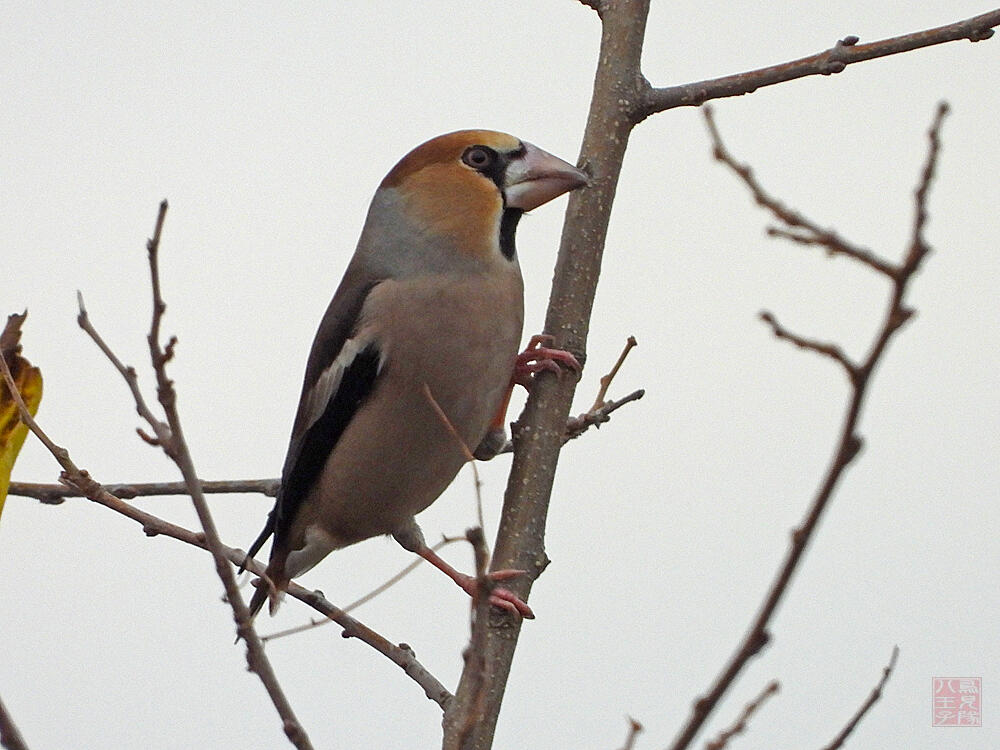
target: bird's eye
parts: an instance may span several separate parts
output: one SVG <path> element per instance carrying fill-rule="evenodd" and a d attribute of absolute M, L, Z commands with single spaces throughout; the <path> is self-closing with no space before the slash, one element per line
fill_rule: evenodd
<path fill-rule="evenodd" d="M 471 146 L 465 150 L 462 156 L 462 161 L 468 166 L 479 171 L 483 171 L 493 165 L 497 157 L 496 151 L 484 146 Z"/>

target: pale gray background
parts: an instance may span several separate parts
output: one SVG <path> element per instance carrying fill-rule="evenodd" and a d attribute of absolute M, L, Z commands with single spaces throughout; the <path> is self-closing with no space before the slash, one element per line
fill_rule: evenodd
<path fill-rule="evenodd" d="M 478 3 L 442 0 L 422 3 L 44 5 L 8 2 L 0 30 L 0 244 L 2 313 L 30 309 L 23 342 L 47 384 L 39 420 L 100 481 L 175 479 L 169 460 L 135 438 L 136 415 L 119 377 L 75 325 L 75 289 L 83 290 L 94 322 L 124 359 L 146 371 L 149 294 L 144 247 L 161 197 L 171 200 L 162 253 L 168 332 L 179 336 L 174 376 L 188 438 L 204 478 L 273 477 L 280 470 L 308 346 L 355 242 L 374 186 L 401 155 L 428 137 L 465 126 L 504 129 L 573 161 L 578 154 L 599 40 L 598 18 L 571 0 Z M 830 458 L 846 395 L 845 377 L 832 363 L 774 340 L 755 316 L 765 306 L 798 332 L 839 342 L 859 357 L 881 319 L 888 285 L 864 267 L 763 238 L 766 217 L 711 155 L 699 111 L 687 109 L 653 117 L 634 132 L 615 207 L 577 410 L 584 410 L 628 334 L 640 341 L 611 395 L 645 386 L 647 397 L 562 453 L 546 540 L 553 563 L 532 593 L 538 620 L 525 626 L 497 737 L 497 748 L 616 748 L 629 713 L 647 726 L 640 748 L 664 747 L 740 639 Z M 766 185 L 824 225 L 896 259 L 910 237 L 912 190 L 926 154 L 925 132 L 940 98 L 952 102 L 927 236 L 936 249 L 912 289 L 918 315 L 888 352 L 863 415 L 864 452 L 850 470 L 773 625 L 774 643 L 747 671 L 711 722 L 718 729 L 773 676 L 783 687 L 733 748 L 818 747 L 829 740 L 864 700 L 896 643 L 902 648 L 898 671 L 850 747 L 989 748 L 1000 738 L 997 541 L 998 307 L 998 41 L 956 43 L 854 66 L 836 77 L 806 79 L 717 103 L 718 122 L 735 154 L 752 163 Z M 209 556 L 167 539 L 149 539 L 130 521 L 79 499 L 54 508 L 11 497 L 0 523 L 0 693 L 33 748 L 275 748 L 287 746 L 261 684 L 247 673 Z M 982 2 L 849 2 L 833 4 L 656 2 L 650 18 L 644 72 L 660 86 L 728 74 L 811 54 L 852 33 L 866 41 L 946 23 L 990 9 Z M 322 748 L 436 747 L 440 711 L 387 660 L 329 627 L 272 644 L 268 652 L 314 744 Z M 425 568 L 358 614 L 390 639 L 412 644 L 423 663 L 453 687 L 467 635 L 467 600 L 442 574 Z M 378 538 L 332 556 L 301 581 L 345 604 L 410 561 L 396 544 Z M 527 334 L 541 328 L 564 205 L 560 199 L 522 222 L 518 240 L 527 286 Z M 984 677 L 983 729 L 931 729 L 931 679 L 936 676 Z M 269 500 L 231 495 L 211 500 L 225 542 L 246 547 L 263 523 Z M 468 469 L 421 520 L 429 538 L 460 532 L 475 520 Z M 481 468 L 490 536 L 495 528 L 509 457 Z M 57 466 L 32 439 L 14 473 L 18 480 L 54 480 Z M 158 515 L 194 527 L 188 499 L 142 500 Z M 292 601 L 262 632 L 304 621 L 312 614 Z M 470 552 L 455 546 L 447 557 L 468 569 Z"/>

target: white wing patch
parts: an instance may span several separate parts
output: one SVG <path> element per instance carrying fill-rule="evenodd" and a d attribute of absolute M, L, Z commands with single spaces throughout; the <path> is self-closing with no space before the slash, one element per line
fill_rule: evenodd
<path fill-rule="evenodd" d="M 370 338 L 358 338 L 346 339 L 337 356 L 326 369 L 322 372 L 313 386 L 306 395 L 303 405 L 301 434 L 307 432 L 324 413 L 331 399 L 339 387 L 346 369 L 352 364 L 359 353 L 368 347 L 371 343 Z M 379 365 L 379 371 L 382 365 L 381 359 Z"/>

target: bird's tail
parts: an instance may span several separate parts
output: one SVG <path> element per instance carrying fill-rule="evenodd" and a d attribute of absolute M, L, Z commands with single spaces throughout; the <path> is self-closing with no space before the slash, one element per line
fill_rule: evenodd
<path fill-rule="evenodd" d="M 241 574 L 247 567 L 249 562 L 261 548 L 266 541 L 272 534 L 275 528 L 275 510 L 273 509 L 268 515 L 263 529 L 248 550 L 243 563 L 238 570 Z"/>
<path fill-rule="evenodd" d="M 249 604 L 249 608 L 251 620 L 256 617 L 268 597 L 268 587 L 266 579 L 260 578 L 259 585 L 254 592 Z"/>
<path fill-rule="evenodd" d="M 256 589 L 249 603 L 250 617 L 254 618 L 262 608 L 266 600 L 269 602 L 269 613 L 273 616 L 276 612 L 289 582 L 287 578 L 274 573 L 274 560 L 264 574 L 254 582 Z"/>

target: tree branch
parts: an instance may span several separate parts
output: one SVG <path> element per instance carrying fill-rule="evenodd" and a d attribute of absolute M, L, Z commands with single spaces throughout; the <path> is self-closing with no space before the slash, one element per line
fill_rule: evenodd
<path fill-rule="evenodd" d="M 563 437 L 563 444 L 583 435 L 591 427 L 597 427 L 610 421 L 610 415 L 622 407 L 644 397 L 645 389 L 638 389 L 617 400 L 605 401 L 598 407 L 567 420 Z M 276 497 L 280 484 L 280 478 L 228 480 L 200 480 L 203 494 L 260 494 L 270 497 Z M 170 482 L 125 482 L 104 484 L 105 488 L 122 499 L 141 497 L 189 495 L 186 482 Z M 36 499 L 45 504 L 56 505 L 61 504 L 68 498 L 84 497 L 79 491 L 61 484 L 22 482 L 10 482 L 8 495 Z M 496 454 L 511 453 L 514 449 L 513 442 L 508 440 Z"/>
<path fill-rule="evenodd" d="M 625 742 L 621 749 L 622 750 L 633 750 L 637 737 L 643 730 L 643 725 L 635 719 L 631 717 L 627 717 L 629 725 Z"/>
<path fill-rule="evenodd" d="M 460 711 L 451 715 L 450 720 L 458 730 L 445 736 L 444 750 L 467 750 L 471 745 L 476 728 L 482 720 L 485 708 L 490 680 L 487 643 L 491 609 L 489 599 L 494 583 L 487 575 L 489 555 L 482 528 L 467 529 L 466 538 L 473 547 L 477 584 L 471 607 L 472 616 L 469 643 L 463 653 L 464 666 L 471 676 L 468 689 L 472 699 L 462 701 Z"/>
<path fill-rule="evenodd" d="M 598 11 L 602 27 L 601 48 L 579 165 L 593 176 L 589 186 L 570 194 L 544 332 L 554 337 L 556 346 L 571 351 L 582 363 L 611 210 L 624 155 L 633 127 L 651 114 L 677 106 L 696 105 L 710 99 L 747 93 L 759 87 L 818 73 L 832 74 L 855 62 L 963 38 L 975 41 L 989 38 L 1000 21 L 1000 10 L 936 29 L 863 45 L 854 36 L 843 39 L 831 50 L 804 59 L 739 75 L 655 90 L 642 75 L 640 61 L 650 0 L 619 0 L 612 2 L 583 2 Z M 536 578 L 548 563 L 543 544 L 548 503 L 561 445 L 561 436 L 576 384 L 570 377 L 559 380 L 543 375 L 534 384 L 524 411 L 514 429 L 515 456 L 506 492 L 493 565 L 530 570 Z M 889 337 L 880 335 L 865 363 L 858 368 L 852 400 L 834 464 L 801 531 L 797 532 L 787 565 L 761 613 L 758 624 L 715 689 L 699 706 L 675 747 L 685 747 L 744 662 L 768 641 L 764 628 L 843 469 L 857 453 L 861 440 L 853 433 L 871 366 L 881 353 Z M 489 749 L 521 624 L 501 618 L 492 623 L 486 643 L 492 678 L 483 718 L 470 745 L 477 750 Z M 463 704 L 471 699 L 471 674 L 467 664 L 451 710 L 445 716 L 445 747 L 449 746 L 457 729 L 450 712 L 463 713 Z M 924 254 L 915 240 L 912 260 L 897 268 L 893 281 L 897 302 Z M 893 301 L 885 329 L 889 336 L 907 319 L 910 311 Z M 839 249 L 826 232 L 802 234 L 797 240 Z M 518 581 L 514 591 L 527 601 L 531 580 Z M 845 366 L 850 362 L 831 348 L 824 352 Z M 865 250 L 851 246 L 849 255 L 865 262 Z M 868 262 L 883 273 L 889 269 Z"/>
<path fill-rule="evenodd" d="M 598 5 L 603 31 L 593 95 L 579 163 L 592 179 L 589 187 L 570 193 L 544 331 L 554 337 L 554 346 L 570 351 L 584 363 L 586 342 L 612 205 L 625 152 L 633 124 L 628 112 L 629 102 L 636 102 L 641 91 L 639 67 L 649 0 L 618 0 Z M 578 379 L 541 373 L 533 385 L 524 412 L 515 426 L 513 440 L 515 448 L 492 566 L 528 570 L 528 575 L 511 582 L 510 588 L 526 602 L 532 584 L 549 562 L 543 545 L 547 512 L 563 434 Z M 470 738 L 469 746 L 475 750 L 490 749 L 500 707 L 522 623 L 502 613 L 491 613 L 486 638 L 486 667 L 490 677 L 481 718 Z M 458 718 L 467 714 L 469 704 L 476 700 L 476 670 L 466 663 L 454 701 L 444 716 L 444 748 L 454 747 L 462 726 Z"/>
<path fill-rule="evenodd" d="M 760 319 L 770 327 L 775 337 L 789 342 L 800 348 L 808 350 L 830 358 L 841 365 L 847 373 L 850 380 L 854 382 L 858 375 L 858 366 L 849 359 L 840 346 L 803 337 L 784 328 L 769 311 L 762 311 L 759 315 Z"/>
<path fill-rule="evenodd" d="M 113 494 L 91 477 L 88 472 L 76 466 L 66 449 L 55 444 L 31 416 L 17 392 L 13 390 L 22 420 L 48 449 L 64 469 L 59 479 L 86 498 L 139 523 L 147 536 L 166 536 L 207 551 L 205 536 L 138 509 Z M 376 632 L 327 601 L 322 594 L 291 583 L 287 593 L 338 623 L 343 629 L 343 637 L 354 637 L 374 648 L 402 668 L 407 675 L 423 688 L 426 696 L 445 708 L 452 697 L 445 687 L 416 660 L 411 649 L 395 645 Z M 233 565 L 244 564 L 246 551 L 222 545 L 221 549 L 226 559 Z M 257 575 L 262 575 L 267 567 L 253 559 L 247 562 L 247 569 Z M 0 356 L 0 373 L 8 383 L 13 382 L 5 360 Z"/>
<path fill-rule="evenodd" d="M 348 613 L 368 602 L 389 589 L 426 562 L 423 558 L 417 557 L 414 561 L 373 589 L 352 602 L 343 607 L 342 612 Z M 312 619 L 307 623 L 263 636 L 262 641 L 267 642 L 309 630 L 336 621 L 329 618 L 323 618 L 318 620 Z M 443 536 L 441 540 L 429 548 L 435 553 L 450 543 L 464 540 L 466 537 L 451 537 Z"/>
<path fill-rule="evenodd" d="M 921 48 L 964 39 L 975 42 L 992 38 L 994 27 L 1000 25 L 1000 8 L 965 20 L 930 29 L 860 45 L 856 36 L 845 37 L 832 48 L 804 58 L 738 74 L 675 86 L 654 88 L 647 83 L 635 107 L 637 122 L 655 113 L 682 106 L 697 106 L 710 100 L 747 94 L 764 87 L 812 75 L 828 75 L 842 72 L 848 65 L 872 59 L 906 52 Z"/>
<path fill-rule="evenodd" d="M 768 227 L 768 235 L 787 239 L 803 245 L 817 245 L 825 247 L 831 256 L 839 254 L 852 258 L 893 279 L 899 270 L 889 263 L 877 257 L 872 251 L 853 244 L 838 235 L 835 231 L 822 228 L 798 212 L 789 208 L 766 192 L 754 176 L 751 169 L 734 158 L 723 143 L 714 120 L 714 112 L 710 106 L 705 106 L 703 112 L 713 146 L 714 158 L 729 167 L 743 182 L 749 190 L 757 204 L 769 210 L 777 220 L 784 223 L 789 229 Z"/>
<path fill-rule="evenodd" d="M 730 738 L 745 732 L 750 718 L 756 713 L 767 699 L 779 691 L 780 686 L 777 680 L 773 680 L 749 703 L 745 705 L 740 715 L 732 725 L 721 731 L 717 737 L 706 744 L 705 750 L 722 750 L 728 745 Z"/>
<path fill-rule="evenodd" d="M 882 677 L 867 699 L 844 728 L 824 750 L 836 750 L 842 747 L 844 742 L 853 731 L 861 720 L 871 708 L 881 697 L 884 688 L 895 667 L 899 653 L 899 646 L 894 646 L 889 662 L 883 670 Z"/>
<path fill-rule="evenodd" d="M 1 700 L 0 703 L 0 745 L 7 750 L 28 750 L 28 747 L 9 713 Z M 4 366 L 6 369 L 6 362 Z"/>
<path fill-rule="evenodd" d="M 688 746 L 708 716 L 748 661 L 769 642 L 768 625 L 792 578 L 843 473 L 859 452 L 862 442 L 856 431 L 870 376 L 892 337 L 913 313 L 903 303 L 906 287 L 929 250 L 921 234 L 926 220 L 926 201 L 939 150 L 939 131 L 948 106 L 940 104 L 930 130 L 930 148 L 916 193 L 916 214 L 910 251 L 906 261 L 891 274 L 893 288 L 885 319 L 864 362 L 853 371 L 851 394 L 846 409 L 842 428 L 831 464 L 801 525 L 794 530 L 786 557 L 777 573 L 747 634 L 719 676 L 705 695 L 696 701 L 688 722 L 681 730 L 671 749 L 680 750 Z M 789 339 L 801 346 L 819 351 L 824 345 L 817 347 L 807 340 L 780 334 L 775 334 Z M 831 352 L 821 351 L 837 361 L 841 361 Z"/>
<path fill-rule="evenodd" d="M 204 494 L 249 494 L 256 493 L 275 498 L 280 482 L 279 478 L 249 480 L 199 480 Z M 137 497 L 166 496 L 188 494 L 187 485 L 183 482 L 152 482 L 150 483 L 111 483 L 103 485 L 108 491 L 123 499 L 132 499 Z M 59 484 L 43 483 L 11 482 L 9 494 L 36 499 L 45 504 L 57 505 L 63 503 L 67 497 L 84 497 L 78 490 Z"/>
<path fill-rule="evenodd" d="M 176 392 L 166 373 L 166 364 L 172 359 L 177 339 L 171 338 L 164 348 L 160 342 L 160 329 L 166 305 L 162 297 L 158 266 L 159 248 L 168 205 L 165 199 L 160 205 L 153 235 L 147 242 L 153 302 L 152 317 L 147 341 L 157 384 L 158 399 L 166 415 L 166 422 L 157 418 L 146 403 L 139 388 L 134 368 L 124 366 L 90 324 L 82 296 L 78 294 L 80 311 L 78 322 L 102 350 L 126 381 L 134 398 L 137 410 L 153 431 L 153 437 L 138 432 L 148 443 L 160 446 L 179 468 L 202 526 L 204 545 L 212 554 L 216 571 L 226 592 L 226 598 L 232 608 L 238 636 L 246 642 L 248 668 L 259 677 L 281 719 L 286 736 L 300 750 L 313 750 L 308 736 L 295 714 L 264 651 L 264 646 L 253 627 L 251 618 L 207 504 L 184 436 L 176 404 Z"/>

